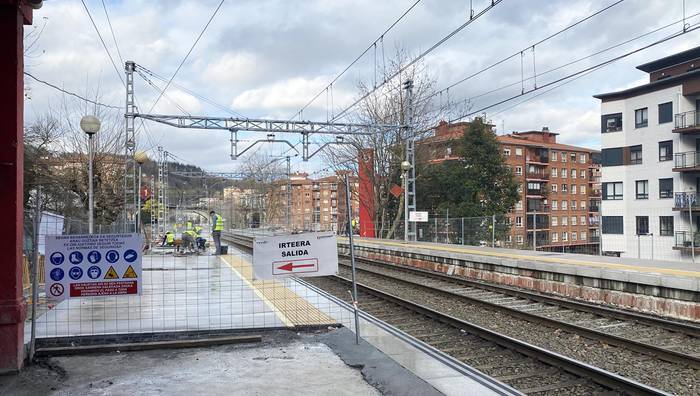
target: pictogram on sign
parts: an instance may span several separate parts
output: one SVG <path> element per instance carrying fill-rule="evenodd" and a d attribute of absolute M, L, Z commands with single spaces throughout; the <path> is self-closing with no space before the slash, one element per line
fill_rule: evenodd
<path fill-rule="evenodd" d="M 52 296 L 56 297 L 61 296 L 64 292 L 64 286 L 59 283 L 55 283 L 50 286 L 50 292 Z"/>
<path fill-rule="evenodd" d="M 119 279 L 119 277 L 116 271 L 113 266 L 110 266 L 105 275 L 103 279 Z"/>
<path fill-rule="evenodd" d="M 314 258 L 308 258 L 310 259 L 291 260 L 277 261 L 272 263 L 273 267 L 273 275 L 283 274 L 317 272 L 318 270 L 318 260 Z"/>
<path fill-rule="evenodd" d="M 124 273 L 122 277 L 123 278 L 137 278 L 137 274 L 136 273 L 131 265 L 129 265 L 127 269 Z"/>

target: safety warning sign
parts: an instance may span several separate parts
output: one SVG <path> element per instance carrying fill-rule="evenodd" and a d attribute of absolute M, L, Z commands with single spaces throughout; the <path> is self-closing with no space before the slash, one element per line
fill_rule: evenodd
<path fill-rule="evenodd" d="M 49 259 L 45 267 L 46 279 L 52 280 L 46 283 L 46 293 L 49 298 L 56 300 L 74 297 L 86 297 L 140 294 L 142 285 L 139 281 L 142 273 L 141 246 L 141 237 L 137 234 L 92 234 L 90 235 L 50 235 L 46 237 L 46 254 Z"/>
<path fill-rule="evenodd" d="M 253 256 L 254 279 L 271 279 L 288 276 L 301 276 L 305 277 L 335 275 L 338 269 L 337 243 L 335 235 L 330 232 L 322 233 L 307 233 L 279 236 L 255 237 Z"/>

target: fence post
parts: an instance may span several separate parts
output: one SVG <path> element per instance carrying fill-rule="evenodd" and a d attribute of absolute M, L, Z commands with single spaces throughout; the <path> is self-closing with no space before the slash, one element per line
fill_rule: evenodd
<path fill-rule="evenodd" d="M 492 248 L 495 248 L 495 238 L 496 220 L 496 216 L 494 213 L 492 216 Z"/>
<path fill-rule="evenodd" d="M 36 328 L 36 312 L 38 296 L 39 270 L 39 252 L 38 247 L 39 237 L 38 237 L 40 226 L 42 198 L 41 200 L 42 189 L 40 185 L 36 191 L 35 210 L 34 214 L 32 244 L 33 279 L 32 284 L 32 301 L 31 312 L 32 312 L 29 357 L 29 362 L 32 362 L 35 354 Z"/>
<path fill-rule="evenodd" d="M 438 241 L 438 229 L 437 218 L 437 214 L 434 219 L 434 242 L 437 243 Z"/>
<path fill-rule="evenodd" d="M 464 234 L 464 217 L 462 217 L 461 220 L 461 235 L 462 245 L 466 244 L 465 243 Z"/>
<path fill-rule="evenodd" d="M 449 209 L 447 209 L 446 213 L 446 217 L 445 226 L 446 230 L 445 243 L 448 244 L 449 244 Z"/>

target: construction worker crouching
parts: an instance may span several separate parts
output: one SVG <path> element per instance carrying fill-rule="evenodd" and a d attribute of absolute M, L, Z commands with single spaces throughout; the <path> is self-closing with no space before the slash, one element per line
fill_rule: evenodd
<path fill-rule="evenodd" d="M 169 231 L 167 231 L 164 236 L 161 246 L 173 246 L 174 244 L 175 236 L 173 232 Z"/>
<path fill-rule="evenodd" d="M 190 251 L 194 251 L 195 247 L 195 239 L 196 235 L 194 231 L 194 230 L 189 229 L 191 230 L 187 230 L 182 233 L 182 244 L 183 252 L 185 252 L 189 249 Z"/>
<path fill-rule="evenodd" d="M 194 227 L 195 237 L 196 247 L 198 250 L 202 250 L 202 251 L 206 249 L 206 239 L 201 236 L 202 227 L 200 226 L 196 226 Z"/>

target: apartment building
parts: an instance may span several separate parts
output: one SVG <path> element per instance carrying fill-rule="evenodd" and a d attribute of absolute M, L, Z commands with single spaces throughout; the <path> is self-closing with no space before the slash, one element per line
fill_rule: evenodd
<path fill-rule="evenodd" d="M 287 205 L 287 187 L 291 185 L 291 193 L 289 198 L 291 202 L 290 211 L 291 228 L 295 230 L 318 231 L 341 231 L 346 223 L 346 208 L 344 175 L 338 174 L 317 179 L 310 179 L 308 173 L 293 173 L 288 183 L 287 179 L 278 181 L 271 194 L 271 199 L 276 210 L 272 211 L 268 219 L 268 223 L 286 227 Z M 358 187 L 357 178 L 350 177 L 352 194 L 351 204 L 353 212 L 353 218 L 357 219 L 359 215 L 359 203 L 356 192 Z"/>
<path fill-rule="evenodd" d="M 599 237 L 600 177 L 599 152 L 591 149 L 556 143 L 557 134 L 545 127 L 540 131 L 514 132 L 510 134 L 497 136 L 505 162 L 512 169 L 519 186 L 520 199 L 510 214 L 511 231 L 504 244 L 508 247 L 534 246 L 539 250 L 593 253 L 598 251 Z M 449 124 L 442 121 L 436 129 L 435 135 L 418 143 L 426 148 L 430 163 L 459 159 L 453 152 L 453 147 L 469 126 L 468 122 Z"/>
<path fill-rule="evenodd" d="M 691 259 L 693 246 L 698 246 L 697 229 L 699 217 L 694 214 L 691 222 L 690 212 L 697 211 L 697 193 L 700 189 L 700 119 L 697 114 L 700 109 L 700 46 L 696 48 L 640 65 L 636 68 L 648 74 L 649 82 L 629 89 L 596 95 L 601 101 L 602 183 L 602 249 L 607 254 L 628 257 L 680 260 Z"/>

